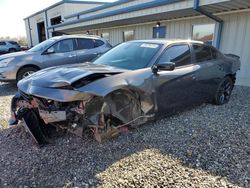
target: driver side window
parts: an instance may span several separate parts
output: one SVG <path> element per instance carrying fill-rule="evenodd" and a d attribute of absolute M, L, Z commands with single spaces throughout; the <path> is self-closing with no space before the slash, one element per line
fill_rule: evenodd
<path fill-rule="evenodd" d="M 70 52 L 74 50 L 74 46 L 73 41 L 72 39 L 65 39 L 67 40 L 63 40 L 58 42 L 48 49 L 48 51 L 54 51 L 56 53 L 61 53 Z"/>
<path fill-rule="evenodd" d="M 163 54 L 160 59 L 158 63 L 171 62 L 175 63 L 177 68 L 178 67 L 183 66 L 191 64 L 191 55 L 189 46 L 186 44 L 182 44 L 184 45 L 175 45 L 168 48 Z"/>

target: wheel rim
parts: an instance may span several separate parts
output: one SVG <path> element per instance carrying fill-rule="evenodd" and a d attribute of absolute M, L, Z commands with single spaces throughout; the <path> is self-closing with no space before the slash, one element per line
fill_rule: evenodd
<path fill-rule="evenodd" d="M 34 71 L 28 71 L 24 73 L 22 77 L 23 78 L 24 78 L 34 73 Z"/>
<path fill-rule="evenodd" d="M 230 81 L 229 80 L 225 80 L 221 86 L 220 90 L 219 101 L 220 104 L 224 104 L 224 103 L 228 102 L 231 94 L 232 89 L 232 85 Z"/>

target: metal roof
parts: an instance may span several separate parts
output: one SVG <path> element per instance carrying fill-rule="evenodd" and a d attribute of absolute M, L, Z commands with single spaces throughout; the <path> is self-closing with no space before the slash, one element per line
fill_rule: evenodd
<path fill-rule="evenodd" d="M 70 28 L 71 29 L 63 29 L 64 32 L 77 31 L 85 30 L 89 30 L 93 28 L 98 29 L 108 27 L 113 27 L 125 25 L 139 24 L 149 22 L 160 21 L 165 20 L 169 20 L 174 19 L 201 15 L 191 8 L 186 8 L 188 9 L 176 10 L 174 11 L 161 13 L 148 15 L 146 16 L 142 16 L 125 19 L 106 22 L 95 24 L 81 26 L 75 27 L 74 27 L 73 23 Z"/>
<path fill-rule="evenodd" d="M 66 19 L 81 15 L 93 12 L 100 10 L 101 10 L 111 7 L 119 5 L 125 3 L 130 2 L 135 0 L 119 0 L 108 4 L 106 4 L 102 5 L 88 10 L 83 11 L 68 15 L 64 17 Z"/>
<path fill-rule="evenodd" d="M 212 13 L 217 13 L 229 11 L 245 9 L 250 8 L 250 0 L 227 0 L 229 1 L 213 4 L 209 4 L 201 6 L 202 7 L 203 7 L 208 11 Z"/>
<path fill-rule="evenodd" d="M 101 18 L 108 17 L 121 14 L 132 12 L 144 9 L 151 8 L 159 6 L 164 5 L 175 3 L 184 0 L 156 0 L 148 2 L 139 4 L 140 5 L 133 5 L 129 7 L 122 8 L 115 10 L 102 13 L 96 14 L 95 15 L 82 18 L 79 19 L 66 22 L 54 26 L 48 27 L 48 29 L 53 28 L 55 28 L 68 25 L 77 23 L 82 22 L 88 21 Z M 126 0 L 122 0 L 123 4 Z"/>

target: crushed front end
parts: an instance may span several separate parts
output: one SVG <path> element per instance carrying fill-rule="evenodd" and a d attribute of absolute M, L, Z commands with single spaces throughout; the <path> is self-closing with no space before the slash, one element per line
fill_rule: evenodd
<path fill-rule="evenodd" d="M 121 73 L 127 71 L 102 65 L 87 64 L 49 68 L 39 71 L 25 78 L 18 82 L 18 93 L 13 97 L 11 107 L 11 114 L 10 124 L 17 124 L 19 120 L 23 119 L 29 129 L 31 134 L 35 139 L 38 144 L 46 142 L 46 127 L 52 126 L 58 128 L 64 129 L 77 135 L 82 136 L 85 129 L 92 131 L 96 140 L 100 141 L 104 139 L 112 137 L 118 134 L 125 126 L 130 125 L 130 126 L 142 124 L 154 116 L 155 106 L 151 96 L 146 90 L 137 90 L 129 85 L 126 74 Z M 139 79 L 132 79 L 135 85 L 140 84 L 145 85 Z M 131 76 L 137 76 L 134 72 Z"/>
<path fill-rule="evenodd" d="M 28 95 L 20 91 L 12 98 L 11 107 L 11 117 L 9 123 L 11 125 L 17 124 L 19 120 L 23 119 L 29 130 L 32 135 L 35 139 L 38 144 L 43 144 L 47 143 L 45 132 L 43 129 L 46 129 L 46 126 L 53 126 L 64 129 L 80 136 L 82 136 L 83 132 L 86 128 L 93 128 L 93 132 L 96 125 L 104 125 L 104 120 L 100 111 L 103 105 L 103 101 L 101 97 L 88 96 L 85 100 L 69 102 L 58 102 L 53 100 L 41 98 L 29 95 Z M 40 128 L 40 130 L 32 131 L 32 130 Z M 33 116 L 37 116 L 35 121 Z M 29 118 L 32 116 L 33 119 Z"/>
<path fill-rule="evenodd" d="M 103 97 L 85 94 L 84 99 L 70 102 L 59 102 L 54 100 L 42 98 L 36 96 L 28 95 L 21 91 L 20 91 L 12 98 L 11 109 L 11 114 L 10 124 L 17 124 L 19 120 L 23 119 L 32 136 L 39 145 L 42 145 L 47 143 L 46 127 L 51 126 L 65 130 L 80 136 L 82 136 L 85 130 L 91 130 L 96 140 L 100 142 L 104 139 L 116 136 L 127 124 L 141 124 L 147 121 L 147 116 L 142 116 L 142 112 L 140 108 L 140 104 L 136 104 L 129 94 L 124 95 L 124 92 L 113 96 Z"/>

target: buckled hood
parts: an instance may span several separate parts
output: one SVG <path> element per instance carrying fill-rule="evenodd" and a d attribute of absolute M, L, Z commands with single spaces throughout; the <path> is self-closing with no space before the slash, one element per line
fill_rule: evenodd
<path fill-rule="evenodd" d="M 107 76 L 116 74 L 121 73 L 126 71 L 125 69 L 121 69 L 114 67 L 104 65 L 100 65 L 91 63 L 81 63 L 83 64 L 78 64 L 61 66 L 53 67 L 41 70 L 21 80 L 18 84 L 19 89 L 20 89 L 24 92 L 29 88 L 33 86 L 39 87 L 50 88 L 57 88 L 71 86 L 73 88 L 78 85 L 80 85 L 76 83 L 81 80 L 85 80 L 84 84 L 89 83 L 98 79 L 100 79 Z"/>

